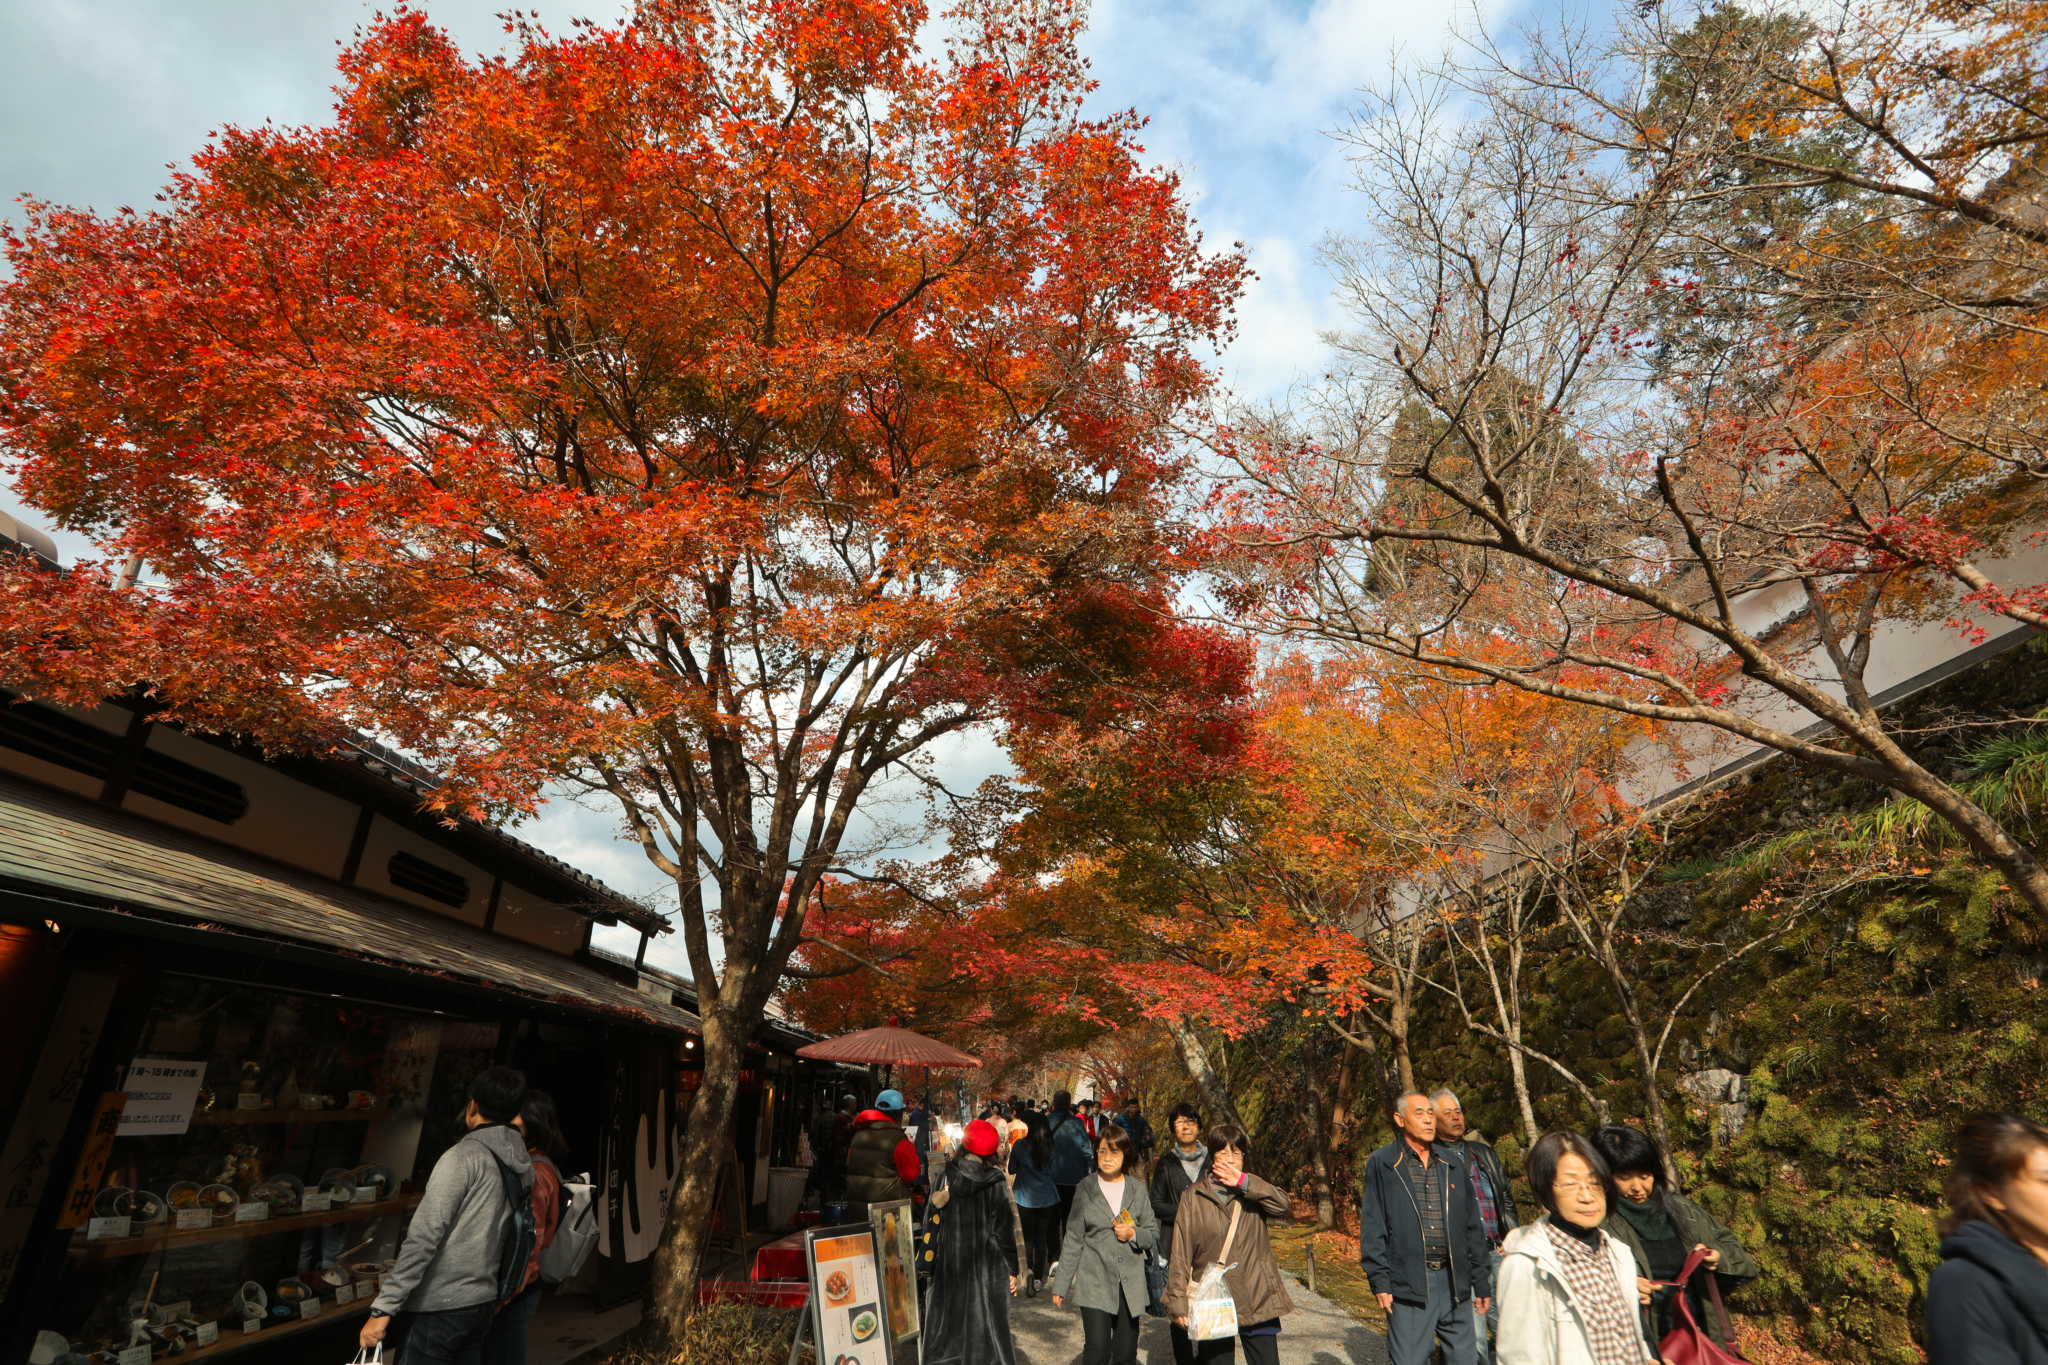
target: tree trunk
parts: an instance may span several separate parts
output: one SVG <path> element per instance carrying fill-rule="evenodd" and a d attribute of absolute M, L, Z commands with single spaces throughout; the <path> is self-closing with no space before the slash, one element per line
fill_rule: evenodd
<path fill-rule="evenodd" d="M 1393 1045 L 1395 1066 L 1401 1095 L 1417 1091 L 1409 1043 L 1410 1004 L 1405 990 L 1400 997 L 1393 1001 L 1389 1011 L 1390 1028 L 1388 1032 Z"/>
<path fill-rule="evenodd" d="M 668 1359 L 682 1352 L 684 1326 L 696 1307 L 696 1295 L 719 1176 L 736 1101 L 737 1078 L 746 1044 L 759 1024 L 759 1011 L 744 1022 L 734 1016 L 739 1012 L 717 1007 L 703 1016 L 704 1075 L 688 1119 L 662 1237 L 652 1261 L 640 1335 L 643 1347 L 658 1359 Z"/>
<path fill-rule="evenodd" d="M 1613 945 L 1612 930 L 1602 933 L 1601 961 L 1616 1000 L 1630 1029 L 1644 1097 L 1646 1117 L 1663 1156 L 1664 1174 L 1674 1190 L 1679 1185 L 1667 1119 L 1656 1074 L 1652 1051 L 1631 987 Z"/>
<path fill-rule="evenodd" d="M 1350 1135 L 1354 1122 L 1353 1110 L 1355 1101 L 1359 1054 L 1363 1050 L 1347 1039 L 1339 1039 L 1341 1049 L 1333 1093 L 1324 1161 L 1327 1169 L 1348 1188 L 1352 1164 L 1348 1159 Z"/>
<path fill-rule="evenodd" d="M 1309 1124 L 1313 1190 L 1317 1209 L 1318 1226 L 1325 1229 L 1336 1227 L 1335 1209 L 1332 1194 L 1328 1156 L 1329 1140 L 1317 1083 L 1311 1068 L 1305 1080 L 1304 1096 Z"/>
<path fill-rule="evenodd" d="M 1212 1122 L 1228 1122 L 1242 1126 L 1228 1097 L 1227 1087 L 1217 1073 L 1206 1048 L 1192 1026 L 1179 1016 L 1170 1016 L 1163 1022 L 1179 1051 L 1186 1069 L 1200 1091 Z"/>
<path fill-rule="evenodd" d="M 1532 1145 L 1541 1134 L 1535 1118 L 1527 1080 L 1524 1055 L 1518 1047 L 1507 1048 L 1513 1089 L 1524 1131 L 1525 1141 Z M 1519 1043 L 1519 1024 L 1515 1032 L 1515 1038 Z"/>

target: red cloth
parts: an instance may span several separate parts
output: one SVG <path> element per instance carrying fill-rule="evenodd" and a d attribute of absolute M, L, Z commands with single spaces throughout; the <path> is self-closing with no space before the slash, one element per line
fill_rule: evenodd
<path fill-rule="evenodd" d="M 893 1160 L 899 1176 L 906 1184 L 916 1184 L 922 1173 L 922 1166 L 915 1144 L 906 1137 L 896 1145 L 893 1154 Z"/>
<path fill-rule="evenodd" d="M 796 1233 L 765 1245 L 757 1250 L 753 1262 L 752 1279 L 756 1281 L 775 1280 L 804 1280 L 806 1273 L 804 1234 Z"/>
<path fill-rule="evenodd" d="M 540 1254 L 551 1242 L 557 1230 L 560 1214 L 560 1177 L 552 1162 L 537 1153 L 529 1153 L 534 1156 L 532 1169 L 533 1183 L 531 1194 L 535 1217 L 535 1243 L 521 1288 L 522 1292 L 538 1282 Z"/>

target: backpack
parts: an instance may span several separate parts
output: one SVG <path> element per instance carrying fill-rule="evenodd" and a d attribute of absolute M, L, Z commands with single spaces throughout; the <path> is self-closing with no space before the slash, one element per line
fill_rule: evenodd
<path fill-rule="evenodd" d="M 598 1239 L 600 1228 L 594 1186 L 586 1181 L 573 1184 L 564 1180 L 559 1185 L 562 1208 L 553 1238 L 540 1254 L 539 1277 L 542 1284 L 557 1285 L 578 1274 Z"/>
<path fill-rule="evenodd" d="M 497 1166 L 511 1216 L 504 1240 L 497 1299 L 502 1305 L 521 1292 L 537 1238 L 536 1221 L 529 1190 L 522 1186 L 516 1173 L 486 1145 L 485 1150 Z"/>

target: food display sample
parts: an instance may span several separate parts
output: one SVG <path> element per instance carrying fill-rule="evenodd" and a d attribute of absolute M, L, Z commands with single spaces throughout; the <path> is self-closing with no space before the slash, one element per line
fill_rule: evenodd
<path fill-rule="evenodd" d="M 365 1311 L 395 1256 L 405 1220 L 433 1163 L 462 1132 L 463 1089 L 494 1057 L 497 1027 L 235 982 L 166 975 L 133 1043 L 133 1073 L 157 1077 L 178 1066 L 186 1080 L 175 1112 L 153 1109 L 147 1131 L 114 1137 L 99 1184 L 71 1224 L 64 1273 L 36 1325 L 52 1359 L 110 1363 L 145 1346 L 152 1361 L 228 1354 L 340 1315 Z"/>

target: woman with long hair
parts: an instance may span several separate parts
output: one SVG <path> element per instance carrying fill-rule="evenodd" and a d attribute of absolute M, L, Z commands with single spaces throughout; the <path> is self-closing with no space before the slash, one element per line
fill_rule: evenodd
<path fill-rule="evenodd" d="M 1703 1281 L 1707 1273 L 1716 1276 L 1722 1288 L 1756 1278 L 1761 1271 L 1732 1231 L 1696 1203 L 1668 1188 L 1662 1151 L 1653 1139 L 1635 1128 L 1614 1124 L 1600 1129 L 1592 1139 L 1614 1175 L 1618 1198 L 1601 1227 L 1630 1249 L 1636 1263 L 1638 1296 L 1647 1295 L 1649 1341 L 1660 1344 L 1676 1323 L 1675 1292 L 1652 1282 L 1675 1280 L 1694 1249 L 1707 1252 L 1702 1268 L 1686 1286 L 1687 1300 L 1694 1320 L 1716 1344 L 1731 1352 L 1736 1344 L 1725 1339 L 1720 1318 L 1707 1310 Z"/>
<path fill-rule="evenodd" d="M 1238 1125 L 1226 1122 L 1211 1126 L 1204 1139 L 1210 1162 L 1200 1179 L 1184 1191 L 1176 1216 L 1162 1305 L 1179 1332 L 1173 1339 L 1177 1354 L 1184 1341 L 1198 1365 L 1232 1365 L 1241 1346 L 1248 1365 L 1278 1365 L 1280 1318 L 1294 1307 L 1282 1281 L 1270 1243 L 1268 1222 L 1287 1216 L 1292 1204 L 1288 1194 L 1245 1169 L 1250 1157 L 1250 1139 Z M 1235 1304 L 1238 1327 L 1236 1338 L 1190 1342 L 1186 1336 L 1193 1288 L 1210 1265 L 1229 1266 L 1223 1278 Z"/>
<path fill-rule="evenodd" d="M 944 1186 L 932 1194 L 927 1217 L 933 1243 L 933 1277 L 926 1303 L 922 1356 L 927 1365 L 1014 1365 L 1014 1347 L 1010 1323 L 1011 1301 L 1024 1270 L 1023 1232 L 1007 1181 L 993 1160 L 999 1137 L 990 1121 L 976 1120 L 966 1125 L 958 1158 L 947 1164 Z"/>
<path fill-rule="evenodd" d="M 1931 1275 L 1926 1296 L 1928 1365 L 2048 1365 L 2048 1127 L 2015 1115 L 1991 1112 L 1967 1119 L 1960 1132 L 1946 1195 L 1951 1210 L 1941 1224 L 1943 1264 Z"/>
<path fill-rule="evenodd" d="M 548 1093 L 530 1088 L 514 1126 L 521 1130 L 533 1165 L 532 1204 L 535 1217 L 535 1242 L 521 1289 L 499 1309 L 481 1349 L 480 1365 L 526 1365 L 528 1328 L 540 1302 L 539 1262 L 542 1253 L 552 1242 L 559 1222 L 561 1178 L 559 1163 L 568 1157 L 568 1145 L 561 1131 L 557 1107 Z"/>
<path fill-rule="evenodd" d="M 1069 1215 L 1053 1287 L 1053 1304 L 1058 1309 L 1070 1296 L 1080 1311 L 1085 1339 L 1080 1365 L 1135 1365 L 1139 1316 L 1149 1302 L 1144 1269 L 1145 1256 L 1156 1246 L 1157 1228 L 1148 1191 L 1132 1170 L 1134 1150 L 1129 1134 L 1113 1125 L 1094 1140 L 1095 1173 L 1078 1186 Z"/>
<path fill-rule="evenodd" d="M 1528 1160 L 1529 1184 L 1547 1212 L 1541 1220 L 1515 1228 L 1504 1240 L 1496 1293 L 1500 1310 L 1494 1348 L 1494 1365 L 1647 1365 L 1659 1358 L 1644 1334 L 1635 1258 L 1624 1244 L 1601 1229 L 1620 1196 L 1612 1174 L 1599 1149 L 1581 1133 L 1558 1129 L 1543 1135 L 1531 1148 Z"/>
<path fill-rule="evenodd" d="M 1023 1137 L 1012 1142 L 1008 1163 L 1015 1199 L 1022 1222 L 1028 1268 L 1025 1285 L 1026 1296 L 1035 1298 L 1047 1277 L 1056 1254 L 1061 1203 L 1058 1190 L 1051 1179 L 1052 1143 L 1045 1115 L 1029 1109 L 1020 1114 L 1027 1128 Z"/>

